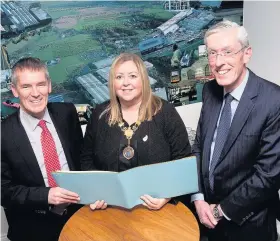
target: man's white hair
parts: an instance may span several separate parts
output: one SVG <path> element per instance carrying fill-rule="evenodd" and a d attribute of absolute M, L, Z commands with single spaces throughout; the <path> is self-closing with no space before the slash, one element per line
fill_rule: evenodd
<path fill-rule="evenodd" d="M 207 30 L 204 37 L 204 42 L 207 47 L 207 39 L 210 35 L 221 32 L 222 31 L 234 28 L 237 28 L 238 30 L 238 41 L 241 43 L 242 47 L 248 47 L 249 45 L 248 33 L 247 32 L 245 28 L 234 22 L 228 20 L 224 20 L 214 25 Z"/>

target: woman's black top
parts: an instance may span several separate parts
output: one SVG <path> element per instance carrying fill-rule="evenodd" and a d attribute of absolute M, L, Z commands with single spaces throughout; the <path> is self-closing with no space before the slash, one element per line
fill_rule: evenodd
<path fill-rule="evenodd" d="M 182 158 L 191 155 L 191 149 L 186 128 L 181 118 L 173 105 L 163 100 L 163 104 L 162 109 L 153 117 L 151 121 L 143 121 L 132 137 L 130 144 L 134 149 L 135 153 L 133 159 L 127 160 L 123 155 L 123 149 L 127 146 L 128 142 L 123 132 L 117 124 L 113 126 L 108 126 L 108 114 L 100 115 L 106 108 L 109 103 L 107 102 L 97 106 L 93 111 L 91 118 L 87 126 L 84 141 L 84 145 L 81 157 L 81 166 L 82 170 L 99 170 L 120 172 L 138 166 L 174 160 Z M 127 126 L 129 125 L 125 122 Z"/>

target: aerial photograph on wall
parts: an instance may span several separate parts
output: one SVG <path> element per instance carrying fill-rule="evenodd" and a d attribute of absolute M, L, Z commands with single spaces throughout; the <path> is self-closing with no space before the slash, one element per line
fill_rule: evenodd
<path fill-rule="evenodd" d="M 11 69 L 14 63 L 21 58 L 30 56 L 39 58 L 46 63 L 52 82 L 53 91 L 49 97 L 49 102 L 72 102 L 77 105 L 86 104 L 93 107 L 109 99 L 108 82 L 110 66 L 117 55 L 123 52 L 130 52 L 138 54 L 145 62 L 147 68 L 152 89 L 155 94 L 177 106 L 201 102 L 203 84 L 207 81 L 212 80 L 213 76 L 209 67 L 203 37 L 208 28 L 220 21 L 227 19 L 243 25 L 243 1 L 228 2 L 224 1 L 201 1 L 171 0 L 169 1 L 9 1 L 1 1 L 1 119 L 5 118 L 19 108 L 18 99 L 13 97 L 11 90 Z"/>

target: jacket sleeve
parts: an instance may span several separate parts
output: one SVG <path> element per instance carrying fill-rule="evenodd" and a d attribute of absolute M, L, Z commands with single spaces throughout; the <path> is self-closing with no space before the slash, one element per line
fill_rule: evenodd
<path fill-rule="evenodd" d="M 74 129 L 73 140 L 73 146 L 75 150 L 73 152 L 75 153 L 74 160 L 76 164 L 76 169 L 77 171 L 81 170 L 79 158 L 80 158 L 83 141 L 83 134 L 81 126 L 77 112 L 75 107 L 73 104 L 72 113 L 72 117 Z"/>
<path fill-rule="evenodd" d="M 164 113 L 164 119 L 165 117 L 164 125 L 165 137 L 169 144 L 171 152 L 171 160 L 174 160 L 189 156 L 191 155 L 191 148 L 186 128 L 179 114 L 173 105 L 172 105 L 168 103 L 162 108 L 165 108 Z"/>
<path fill-rule="evenodd" d="M 24 185 L 17 182 L 17 178 L 13 172 L 11 163 L 8 156 L 7 144 L 3 138 L 4 133 L 2 131 L 2 135 L 1 166 L 1 205 L 5 208 L 15 208 L 24 207 L 28 209 L 44 209 L 49 210 L 48 199 L 49 187 L 29 187 Z"/>
<path fill-rule="evenodd" d="M 254 173 L 250 176 L 224 199 L 220 204 L 224 213 L 235 222 L 240 225 L 242 224 L 254 214 L 254 211 L 261 207 L 262 203 L 276 195 L 280 186 L 280 106 L 278 102 L 278 105 L 274 105 L 267 120 L 266 124 L 263 129 L 260 142 L 260 149 L 254 167 Z"/>
<path fill-rule="evenodd" d="M 192 153 L 195 157 L 196 155 L 197 165 L 197 169 L 199 192 L 199 196 L 193 196 L 192 199 L 193 201 L 198 200 L 204 199 L 203 193 L 202 189 L 201 176 L 201 161 L 202 163 L 201 156 L 201 146 L 200 142 L 201 138 L 201 130 L 202 116 L 202 112 L 201 112 L 198 124 L 197 126 L 196 135 L 192 148 Z"/>
<path fill-rule="evenodd" d="M 203 194 L 202 182 L 201 183 L 202 173 L 201 167 L 202 159 L 201 153 L 203 147 L 201 142 L 202 142 L 202 136 L 201 130 L 204 116 L 204 112 L 203 114 L 205 100 L 207 99 L 206 95 L 207 91 L 206 92 L 207 84 L 205 84 L 202 91 L 202 106 L 198 123 L 196 131 L 196 135 L 192 148 L 192 154 L 196 156 L 197 161 L 198 175 L 199 193 L 202 194 Z M 202 198 L 199 198 L 195 200 L 198 200 Z M 203 199 L 205 198 L 202 195 Z"/>

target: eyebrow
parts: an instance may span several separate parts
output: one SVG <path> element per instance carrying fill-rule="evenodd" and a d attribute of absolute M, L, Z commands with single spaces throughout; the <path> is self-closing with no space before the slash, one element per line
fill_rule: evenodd
<path fill-rule="evenodd" d="M 25 83 L 21 84 L 21 86 L 30 86 L 33 84 L 28 83 Z M 36 84 L 36 85 L 43 84 L 47 83 L 47 81 L 41 81 Z"/>
<path fill-rule="evenodd" d="M 127 73 L 130 74 L 134 74 L 132 73 L 140 74 L 138 72 L 134 71 Z M 119 74 L 124 75 L 124 73 L 118 72 L 115 74 Z"/>
<path fill-rule="evenodd" d="M 221 50 L 233 49 L 233 47 L 231 46 L 226 46 L 220 49 Z M 209 47 L 208 52 L 209 50 L 213 51 L 217 51 L 217 50 L 210 48 Z"/>

